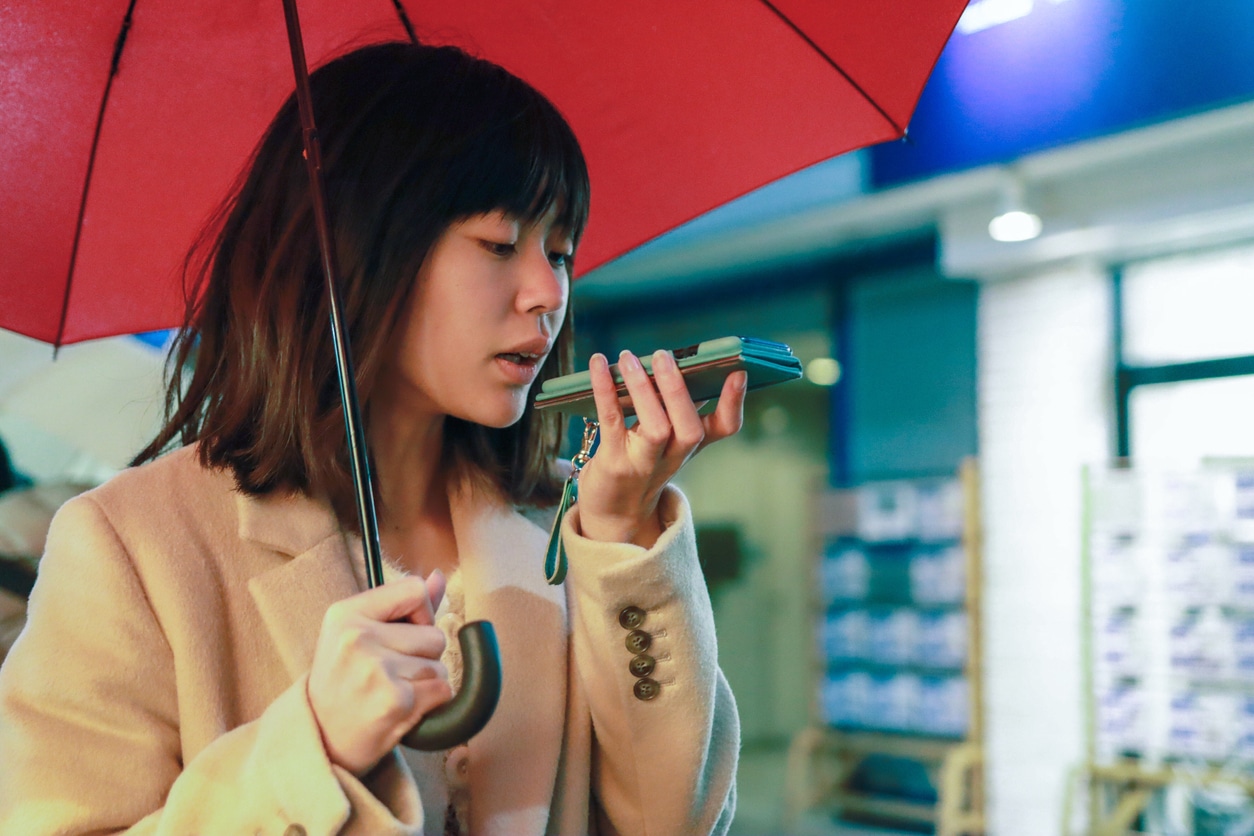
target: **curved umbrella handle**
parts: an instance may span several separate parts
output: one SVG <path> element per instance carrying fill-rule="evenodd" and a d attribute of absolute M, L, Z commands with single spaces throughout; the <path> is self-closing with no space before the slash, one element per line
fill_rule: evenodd
<path fill-rule="evenodd" d="M 369 588 L 379 587 L 384 580 L 373 487 L 348 336 L 343 317 L 340 284 L 335 275 L 336 255 L 322 179 L 321 154 L 309 85 L 308 70 L 295 0 L 283 0 L 298 102 L 311 199 L 329 305 L 333 346 L 349 449 L 349 458 L 361 531 Z M 402 739 L 411 748 L 428 751 L 450 748 L 466 741 L 485 726 L 497 706 L 501 685 L 500 651 L 490 622 L 482 621 L 466 624 L 458 634 L 464 662 L 463 688 L 449 703 L 426 717 Z"/>
<path fill-rule="evenodd" d="M 402 742 L 411 748 L 424 751 L 434 751 L 446 749 L 462 744 L 482 729 L 491 717 L 499 700 L 501 685 L 501 666 L 499 648 L 492 623 L 485 621 L 474 621 L 464 625 L 459 632 L 458 637 L 463 659 L 463 678 L 461 688 L 451 701 L 422 719 L 418 725 L 404 736 Z"/>

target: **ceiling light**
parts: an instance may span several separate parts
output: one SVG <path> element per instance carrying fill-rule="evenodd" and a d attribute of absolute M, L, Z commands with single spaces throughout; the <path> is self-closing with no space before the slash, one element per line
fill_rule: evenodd
<path fill-rule="evenodd" d="M 989 234 L 995 240 L 1001 242 L 1016 242 L 1030 240 L 1039 236 L 1042 226 L 1040 217 L 1035 214 L 1021 210 L 1011 210 L 998 215 L 989 222 Z"/>
<path fill-rule="evenodd" d="M 832 386 L 840 379 L 841 373 L 840 365 L 835 359 L 827 357 L 813 358 L 806 364 L 804 372 L 806 378 L 814 384 L 822 386 Z"/>
<path fill-rule="evenodd" d="M 965 35 L 971 34 L 1022 18 L 1031 13 L 1034 5 L 1033 0 L 974 0 L 964 11 L 956 27 L 958 32 Z"/>
<path fill-rule="evenodd" d="M 1001 242 L 1018 242 L 1034 239 L 1040 235 L 1042 228 L 1042 222 L 1039 216 L 1028 209 L 1024 196 L 1025 190 L 1023 182 L 1019 176 L 1010 173 L 1005 180 L 1000 197 L 998 213 L 990 222 L 988 226 L 989 235 L 995 240 Z"/>

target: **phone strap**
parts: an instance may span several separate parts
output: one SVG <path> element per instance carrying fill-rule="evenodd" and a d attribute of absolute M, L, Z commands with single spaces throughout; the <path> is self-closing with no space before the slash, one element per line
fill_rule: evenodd
<path fill-rule="evenodd" d="M 585 426 L 580 450 L 572 459 L 573 469 L 565 482 L 561 498 L 551 530 L 545 558 L 545 575 L 549 584 L 556 585 L 563 582 L 567 573 L 568 564 L 563 540 L 561 534 L 562 524 L 567 511 L 577 501 L 578 489 L 578 477 L 582 469 L 592 457 L 592 448 L 596 440 L 599 428 L 598 422 L 585 417 Z"/>

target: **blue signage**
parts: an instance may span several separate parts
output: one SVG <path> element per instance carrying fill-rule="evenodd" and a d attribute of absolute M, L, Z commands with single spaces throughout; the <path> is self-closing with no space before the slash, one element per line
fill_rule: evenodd
<path fill-rule="evenodd" d="M 1254 98 L 1254 0 L 973 0 L 936 66 L 916 110 L 907 139 L 871 148 L 871 183 L 877 188 L 985 164 L 1008 161 L 1029 153 Z"/>

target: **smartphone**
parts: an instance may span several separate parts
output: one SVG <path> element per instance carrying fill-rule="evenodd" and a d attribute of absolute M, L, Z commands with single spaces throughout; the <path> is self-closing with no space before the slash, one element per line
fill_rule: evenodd
<path fill-rule="evenodd" d="M 750 337 L 728 336 L 671 351 L 695 402 L 718 398 L 726 378 L 733 371 L 744 370 L 748 373 L 748 389 L 752 390 L 799 378 L 802 374 L 801 364 L 786 344 Z M 553 409 L 573 415 L 596 417 L 596 408 L 592 393 L 590 372 L 584 371 L 545 381 L 535 399 L 536 409 Z M 625 415 L 635 414 L 619 368 L 615 364 L 610 367 Z M 640 358 L 645 371 L 652 376 L 652 358 L 650 354 Z"/>

